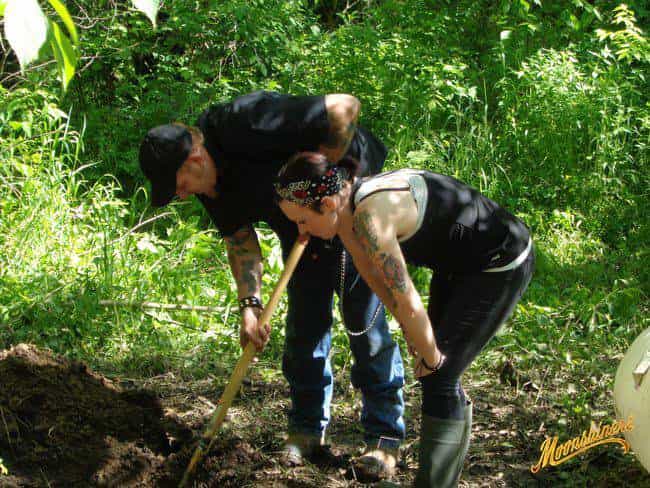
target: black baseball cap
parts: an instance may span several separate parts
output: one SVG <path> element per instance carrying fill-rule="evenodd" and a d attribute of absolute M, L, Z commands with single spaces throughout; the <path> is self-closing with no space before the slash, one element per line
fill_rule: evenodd
<path fill-rule="evenodd" d="M 139 158 L 140 166 L 146 177 L 150 180 L 152 188 L 152 205 L 158 207 L 166 205 L 174 197 L 176 190 L 176 173 L 190 154 L 192 147 L 192 137 L 190 132 L 183 126 L 179 124 L 166 124 L 151 129 L 144 138 L 140 147 Z"/>

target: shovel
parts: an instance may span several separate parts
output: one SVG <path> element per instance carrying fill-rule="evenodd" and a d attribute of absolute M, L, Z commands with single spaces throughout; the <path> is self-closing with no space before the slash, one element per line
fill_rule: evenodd
<path fill-rule="evenodd" d="M 180 488 L 185 487 L 201 459 L 211 448 L 218 430 L 225 418 L 227 411 L 240 387 L 244 376 L 257 351 L 253 343 L 249 342 L 243 352 L 218 403 L 217 408 L 202 436 L 179 485 Z M 271 296 L 258 321 L 260 325 L 268 324 L 295 268 L 309 240 L 309 236 L 299 236 L 290 253 L 278 282 Z"/>

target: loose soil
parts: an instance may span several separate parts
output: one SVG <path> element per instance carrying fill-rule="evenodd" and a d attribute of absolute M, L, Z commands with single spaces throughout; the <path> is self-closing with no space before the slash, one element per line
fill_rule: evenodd
<path fill-rule="evenodd" d="M 0 456 L 10 475 L 0 476 L 0 486 L 33 487 L 158 487 L 177 486 L 196 447 L 196 441 L 210 418 L 227 377 L 188 382 L 175 377 L 173 373 L 143 380 L 109 379 L 90 370 L 84 363 L 67 360 L 23 343 L 0 353 Z M 337 402 L 333 405 L 328 440 L 333 445 L 319 459 L 300 467 L 285 467 L 277 460 L 284 438 L 288 393 L 284 380 L 262 380 L 254 375 L 247 380 L 213 446 L 197 468 L 192 485 L 198 487 L 349 487 L 364 486 L 356 476 L 351 461 L 362 446 L 358 418 L 360 407 L 358 396 L 349 386 L 349 380 L 338 380 L 335 386 Z M 650 486 L 650 478 L 633 456 L 620 454 L 612 446 L 592 449 L 579 460 L 532 475 L 529 470 L 539 456 L 539 446 L 547 434 L 545 424 L 554 418 L 553 407 L 540 401 L 539 390 L 484 380 L 467 385 L 475 403 L 472 440 L 460 487 L 497 486 Z M 407 402 L 408 431 L 396 480 L 409 487 L 416 470 L 418 403 Z M 406 387 L 406 398 L 418 398 L 416 385 Z"/>

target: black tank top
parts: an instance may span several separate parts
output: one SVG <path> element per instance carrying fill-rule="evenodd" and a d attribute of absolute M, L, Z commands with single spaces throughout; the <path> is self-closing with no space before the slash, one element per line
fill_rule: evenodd
<path fill-rule="evenodd" d="M 440 272 L 476 272 L 507 265 L 514 260 L 526 249 L 530 236 L 529 230 L 520 220 L 473 188 L 451 177 L 423 170 L 416 170 L 425 181 L 427 190 L 427 199 L 421 226 L 415 233 L 406 240 L 400 242 L 400 246 L 407 262 L 420 266 L 425 266 Z M 360 179 L 353 186 L 351 200 L 353 212 L 355 207 L 355 197 L 361 186 L 374 179 L 386 174 Z M 360 201 L 379 191 L 409 191 L 409 188 L 393 188 L 389 186 L 384 189 L 380 187 L 363 196 Z M 389 173 L 398 174 L 402 171 L 413 173 L 413 170 L 398 170 Z"/>

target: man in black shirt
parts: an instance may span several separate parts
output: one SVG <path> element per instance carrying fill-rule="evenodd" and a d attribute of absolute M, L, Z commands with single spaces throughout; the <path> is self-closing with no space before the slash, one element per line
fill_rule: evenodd
<path fill-rule="evenodd" d="M 307 150 L 322 152 L 332 163 L 349 154 L 360 161 L 363 176 L 381 171 L 386 155 L 385 146 L 368 131 L 356 125 L 361 103 L 351 95 L 295 96 L 259 91 L 238 98 L 229 103 L 212 106 L 203 112 L 194 128 L 172 123 L 149 130 L 140 148 L 140 166 L 152 185 L 152 203 L 156 206 L 166 205 L 175 196 L 185 198 L 193 194 L 199 198 L 225 240 L 231 269 L 237 285 L 241 314 L 240 336 L 243 347 L 251 340 L 260 350 L 268 339 L 268 326 L 256 322 L 261 313 L 262 257 L 253 224 L 263 220 L 278 234 L 285 260 L 297 236 L 297 227 L 284 216 L 274 202 L 273 183 L 280 167 L 295 153 Z M 329 418 L 332 393 L 332 376 L 330 358 L 333 292 L 342 293 L 342 310 L 354 358 L 351 374 L 353 385 L 361 390 L 363 397 L 362 421 L 368 446 L 359 466 L 370 474 L 389 475 L 395 465 L 397 448 L 404 435 L 402 388 L 403 370 L 399 349 L 390 336 L 382 305 L 361 278 L 338 242 L 325 242 L 313 237 L 288 286 L 289 305 L 282 369 L 290 385 L 292 405 L 289 415 L 289 438 L 285 452 L 290 462 L 297 463 L 322 443 Z"/>

